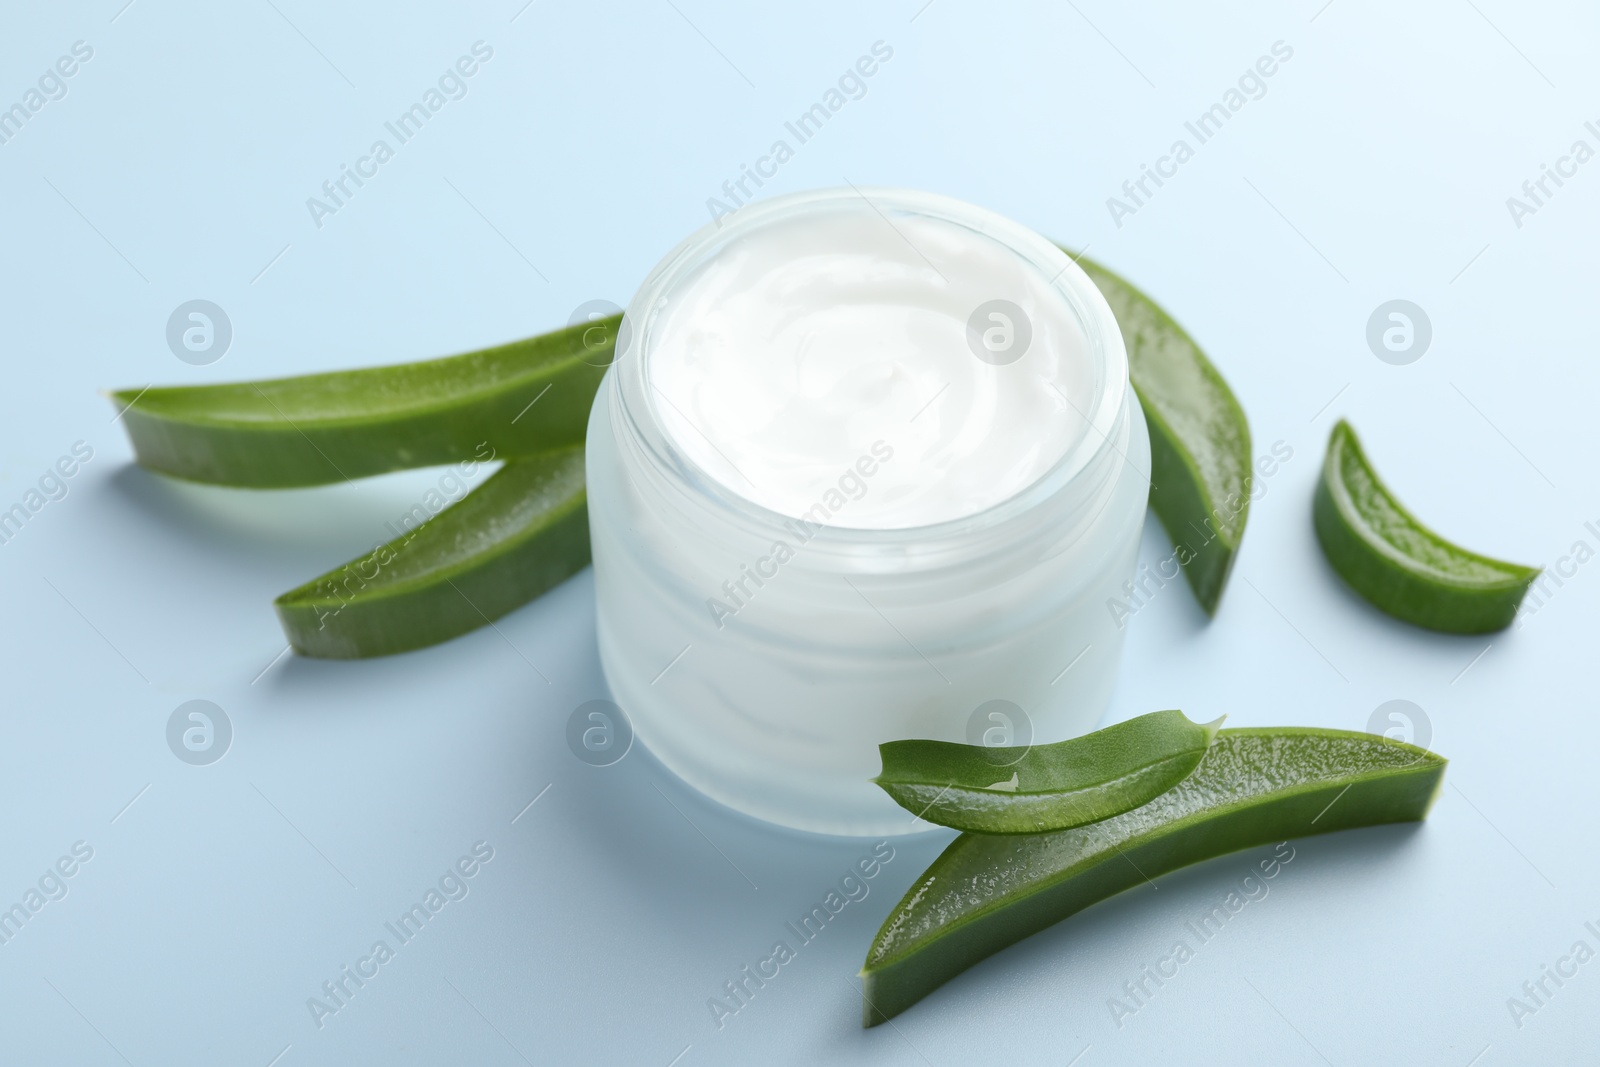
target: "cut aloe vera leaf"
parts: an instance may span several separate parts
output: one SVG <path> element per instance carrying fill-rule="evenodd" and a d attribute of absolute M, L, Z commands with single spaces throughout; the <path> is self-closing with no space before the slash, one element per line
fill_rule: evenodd
<path fill-rule="evenodd" d="M 1370 603 L 1392 616 L 1429 629 L 1457 633 L 1481 633 L 1503 629 L 1512 622 L 1528 588 L 1541 570 L 1484 557 L 1451 543 L 1422 525 L 1399 503 L 1374 472 L 1352 428 L 1342 419 L 1333 429 L 1313 505 L 1314 528 L 1326 558 L 1344 581 Z"/>
<path fill-rule="evenodd" d="M 398 653 L 442 642 L 488 624 L 541 594 L 590 563 L 583 449 L 573 448 L 510 462 L 457 502 L 412 531 L 276 599 L 275 606 L 290 645 L 302 655 L 324 658 L 360 658 Z"/>
<path fill-rule="evenodd" d="M 590 405 L 613 351 L 620 315 L 501 346 L 429 361 L 251 382 L 113 392 L 139 463 L 149 469 L 192 481 L 252 488 L 292 487 L 331 483 L 390 471 L 481 458 L 487 448 L 500 457 L 532 454 L 583 443 Z"/>
<path fill-rule="evenodd" d="M 1173 542 L 1179 565 L 1204 611 L 1214 616 L 1239 549 L 1248 517 L 1252 467 L 1249 425 L 1240 404 L 1218 371 L 1188 334 L 1160 307 L 1122 277 L 1085 257 L 1076 260 L 1103 294 L 1119 324 L 1128 354 L 1131 381 L 1149 425 L 1152 470 L 1150 504 Z"/>
<path fill-rule="evenodd" d="M 1192 775 L 1144 806 L 1104 821 L 1047 835 L 960 835 L 924 872 L 888 916 L 871 945 L 864 968 L 864 1025 L 872 1026 L 898 1014 L 965 969 L 1008 946 L 1102 900 L 1175 869 L 1249 847 L 1349 828 L 1423 819 L 1440 785 L 1446 761 L 1426 750 L 1375 735 L 1318 729 L 1285 728 L 1221 730 Z"/>
<path fill-rule="evenodd" d="M 966 831 L 995 834 L 1033 833 L 1065 829 L 1109 818 L 1144 804 L 1174 786 L 1195 769 L 1222 723 L 1194 724 L 1178 710 L 1154 712 L 1074 739 L 1024 748 L 974 746 L 927 740 L 896 741 L 880 745 L 883 772 L 873 780 L 903 807 L 927 821 Z"/>

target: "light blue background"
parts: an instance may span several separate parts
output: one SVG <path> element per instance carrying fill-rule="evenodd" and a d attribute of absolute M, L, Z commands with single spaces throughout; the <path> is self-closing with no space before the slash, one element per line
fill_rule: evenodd
<path fill-rule="evenodd" d="M 5 704 L 0 902 L 11 903 L 79 839 L 95 855 L 0 953 L 0 1060 L 13 1064 L 776 1063 L 1551 1063 L 1589 1059 L 1600 1035 L 1600 963 L 1589 963 L 1518 1029 L 1505 1002 L 1600 919 L 1594 673 L 1600 566 L 1585 566 L 1519 629 L 1484 640 L 1422 633 L 1380 616 L 1342 588 L 1321 559 L 1307 517 L 1322 446 L 1335 417 L 1352 418 L 1385 476 L 1424 519 L 1484 552 L 1547 565 L 1596 534 L 1594 302 L 1600 163 L 1589 163 L 1519 229 L 1504 202 L 1598 120 L 1600 19 L 1591 8 L 1481 0 L 1192 5 L 811 3 L 780 9 L 712 0 L 356 5 L 101 0 L 9 8 L 0 29 L 0 103 L 10 104 L 79 39 L 95 56 L 0 152 L 6 243 L 0 270 L 0 508 L 14 502 L 78 439 L 95 457 L 0 553 Z M 570 710 L 601 695 L 588 572 L 491 628 L 416 654 L 356 664 L 284 659 L 271 597 L 368 546 L 441 475 L 431 470 L 311 491 L 258 494 L 184 486 L 138 471 L 100 388 L 235 380 L 441 355 L 555 328 L 586 299 L 624 301 L 661 253 L 708 218 L 706 202 L 879 39 L 895 56 L 766 188 L 769 193 L 850 182 L 917 186 L 979 202 L 1080 247 L 1155 293 L 1211 353 L 1248 410 L 1258 452 L 1281 440 L 1294 451 L 1257 505 L 1226 602 L 1208 625 L 1182 586 L 1168 587 L 1134 618 L 1112 720 L 1175 705 L 1201 720 L 1362 728 L 1384 700 L 1419 703 L 1451 770 L 1428 823 L 1305 840 L 1278 878 L 1119 1030 L 1106 1004 L 1268 852 L 1229 857 L 1123 895 L 977 967 L 884 1028 L 860 1030 L 856 971 L 875 926 L 943 840 L 906 840 L 871 888 L 719 1032 L 705 1002 L 810 907 L 869 844 L 776 832 L 700 800 L 638 750 L 608 769 L 583 765 L 563 741 Z M 496 855 L 434 922 L 319 1030 L 304 1004 L 477 840 Z M 314 227 L 304 203 L 479 39 L 495 56 L 337 215 Z M 1294 58 L 1135 215 L 1115 226 L 1104 203 L 1280 39 Z M 223 305 L 236 335 L 222 362 L 194 368 L 166 349 L 167 315 L 193 297 Z M 224 706 L 236 733 L 222 762 L 193 768 L 167 750 L 167 716 L 194 697 Z M 1392 297 L 1425 307 L 1435 339 L 1420 363 L 1387 366 L 1365 346 L 1367 316 Z M 1152 523 L 1145 560 L 1166 554 Z"/>

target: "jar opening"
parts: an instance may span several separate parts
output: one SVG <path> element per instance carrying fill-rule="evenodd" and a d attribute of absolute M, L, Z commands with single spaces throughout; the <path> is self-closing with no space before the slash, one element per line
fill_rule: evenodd
<path fill-rule="evenodd" d="M 1127 359 L 1115 321 L 1094 284 L 1061 250 L 1010 219 L 948 198 L 901 189 L 847 188 L 806 192 L 753 204 L 689 237 L 648 277 L 629 309 L 633 340 L 617 362 L 623 416 L 647 453 L 719 506 L 760 523 L 803 521 L 826 529 L 831 539 L 874 541 L 946 533 L 1000 523 L 1060 489 L 1105 454 L 1127 399 Z"/>

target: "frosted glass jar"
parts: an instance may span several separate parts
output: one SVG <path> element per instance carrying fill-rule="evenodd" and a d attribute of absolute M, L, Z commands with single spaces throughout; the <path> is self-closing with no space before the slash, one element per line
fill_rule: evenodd
<path fill-rule="evenodd" d="M 1060 250 L 1029 230 L 986 210 L 932 194 L 891 189 L 813 191 L 757 203 L 688 237 L 650 273 L 628 308 L 622 343 L 593 406 L 587 439 L 587 477 L 601 663 L 615 699 L 631 718 L 637 738 L 669 768 L 703 793 L 749 815 L 794 828 L 845 835 L 885 835 L 925 828 L 874 786 L 880 742 L 905 738 L 1017 744 L 1060 740 L 1093 729 L 1110 698 L 1123 637 L 1107 603 L 1132 576 L 1148 498 L 1149 445 L 1117 323 L 1093 283 Z M 935 225 L 1004 255 L 1008 273 L 1059 304 L 1032 310 L 1072 325 L 1072 387 L 1038 435 L 1068 427 L 1066 451 L 1036 479 L 982 510 L 926 525 L 850 527 L 850 510 L 810 523 L 757 502 L 724 470 L 711 471 L 693 419 L 652 378 L 652 360 L 689 287 L 733 245 L 797 221 L 827 225 L 851 217 L 904 234 Z M 1014 362 L 967 357 L 980 375 L 1028 374 L 1062 361 L 1047 332 Z M 940 343 L 977 345 L 957 320 Z M 863 473 L 898 462 L 865 451 Z M 934 420 L 937 434 L 960 436 L 961 427 Z M 925 281 L 942 300 L 938 268 Z M 1017 295 L 997 281 L 995 297 Z"/>

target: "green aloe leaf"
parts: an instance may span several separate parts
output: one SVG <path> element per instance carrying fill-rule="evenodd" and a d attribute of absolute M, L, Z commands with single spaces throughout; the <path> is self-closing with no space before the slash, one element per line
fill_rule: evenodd
<path fill-rule="evenodd" d="M 1333 429 L 1313 506 L 1314 528 L 1326 558 L 1346 583 L 1375 606 L 1393 616 L 1426 628 L 1453 633 L 1482 633 L 1506 628 L 1514 619 L 1524 595 L 1541 570 L 1485 557 L 1449 542 L 1421 524 L 1399 502 L 1376 475 L 1351 427 L 1342 419 Z"/>
<path fill-rule="evenodd" d="M 1026 835 L 962 834 L 935 860 L 888 915 L 870 947 L 862 973 L 865 1025 L 875 1025 L 901 1012 L 974 963 L 1097 902 L 1170 871 L 1238 850 L 1297 837 L 1357 827 L 1423 819 L 1440 785 L 1447 761 L 1423 749 L 1370 734 L 1303 728 L 1222 730 L 1190 777 L 1143 806 L 1103 821 L 1055 833 Z"/>
<path fill-rule="evenodd" d="M 200 386 L 119 390 L 112 394 L 141 465 L 161 473 L 199 482 L 254 488 L 294 487 L 329 483 L 396 470 L 470 460 L 487 444 L 499 456 L 529 455 L 583 443 L 589 408 L 607 365 L 612 361 L 619 315 L 509 344 L 429 361 L 262 381 Z"/>
<path fill-rule="evenodd" d="M 1194 770 L 1214 738 L 1222 720 L 1203 725 L 1191 722 L 1180 710 L 1155 712 L 1076 738 L 1052 744 L 1015 748 L 974 746 L 927 740 L 896 741 L 880 745 L 883 771 L 874 781 L 903 807 L 930 822 L 977 833 L 1016 834 L 1060 830 L 1105 819 L 1140 806 L 1176 785 Z"/>
<path fill-rule="evenodd" d="M 302 655 L 326 658 L 359 658 L 397 653 L 441 642 L 489 623 L 533 599 L 587 565 L 590 560 L 583 449 L 571 448 L 509 462 L 460 500 L 410 532 L 278 598 L 274 603 L 290 645 Z"/>
<path fill-rule="evenodd" d="M 1105 297 L 1120 326 L 1127 351 L 1132 385 L 1140 400 L 1149 428 L 1152 460 L 1150 504 L 1172 540 L 1180 567 L 1204 611 L 1214 616 L 1241 544 L 1249 512 L 1252 467 L 1250 430 L 1244 412 L 1225 380 L 1189 335 L 1161 307 L 1124 278 L 1081 255 L 1075 259 Z"/>

